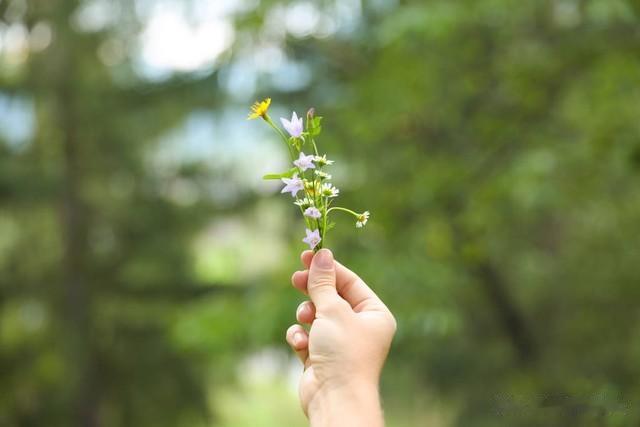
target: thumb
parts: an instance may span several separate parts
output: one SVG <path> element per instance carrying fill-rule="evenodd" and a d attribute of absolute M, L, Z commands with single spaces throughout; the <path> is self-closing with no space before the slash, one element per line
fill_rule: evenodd
<path fill-rule="evenodd" d="M 311 262 L 308 279 L 307 288 L 310 297 L 315 305 L 317 310 L 321 310 L 334 302 L 339 298 L 336 288 L 336 276 L 334 259 L 331 251 L 327 249 L 320 249 L 314 256 Z"/>

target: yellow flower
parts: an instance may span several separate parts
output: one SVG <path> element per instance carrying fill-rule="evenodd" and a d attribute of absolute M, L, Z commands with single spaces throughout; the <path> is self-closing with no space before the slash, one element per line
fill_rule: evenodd
<path fill-rule="evenodd" d="M 261 102 L 256 102 L 251 108 L 251 112 L 248 117 L 248 119 L 255 119 L 260 117 L 265 118 L 269 107 L 271 102 L 271 98 L 267 98 Z"/>
<path fill-rule="evenodd" d="M 303 181 L 304 187 L 306 194 L 310 197 L 314 197 L 321 191 L 319 183 L 305 179 Z"/>

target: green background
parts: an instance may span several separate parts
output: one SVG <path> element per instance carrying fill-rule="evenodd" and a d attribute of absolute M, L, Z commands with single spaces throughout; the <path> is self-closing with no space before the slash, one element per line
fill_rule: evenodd
<path fill-rule="evenodd" d="M 336 161 L 332 171 L 343 205 L 373 214 L 365 229 L 355 230 L 352 219 L 340 216 L 327 241 L 339 260 L 359 273 L 388 304 L 400 324 L 381 384 L 388 426 L 628 426 L 640 423 L 640 8 L 633 0 L 332 0 L 312 1 L 234 0 L 2 0 L 0 8 L 0 426 L 306 426 L 296 398 L 299 367 L 283 340 L 301 297 L 288 284 L 302 248 L 303 224 L 288 195 L 280 196 L 278 184 L 260 181 L 263 174 L 287 169 L 286 147 L 259 121 L 244 120 L 255 99 L 274 98 L 270 113 L 275 119 L 314 107 L 324 119 L 320 148 Z"/>

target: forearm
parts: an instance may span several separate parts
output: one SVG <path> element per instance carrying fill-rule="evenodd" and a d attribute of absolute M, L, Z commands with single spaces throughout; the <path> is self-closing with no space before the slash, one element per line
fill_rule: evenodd
<path fill-rule="evenodd" d="M 352 384 L 343 386 L 327 387 L 319 392 L 310 403 L 308 413 L 311 427 L 384 427 L 384 421 L 377 386 L 373 384 Z"/>

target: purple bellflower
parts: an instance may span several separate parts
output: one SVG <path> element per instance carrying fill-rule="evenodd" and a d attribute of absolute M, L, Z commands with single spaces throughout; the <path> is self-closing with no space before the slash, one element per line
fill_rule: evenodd
<path fill-rule="evenodd" d="M 297 167 L 303 172 L 307 170 L 308 169 L 315 169 L 315 166 L 313 162 L 314 160 L 314 156 L 312 155 L 306 155 L 302 152 L 300 152 L 299 157 L 297 160 L 293 161 L 293 164 Z"/>
<path fill-rule="evenodd" d="M 285 193 L 290 192 L 292 197 L 296 197 L 298 192 L 302 190 L 304 186 L 303 182 L 296 173 L 292 178 L 280 178 L 285 185 L 285 186 L 281 191 L 281 193 Z"/>
<path fill-rule="evenodd" d="M 304 215 L 310 218 L 317 219 L 321 217 L 322 215 L 319 209 L 318 209 L 314 207 L 309 207 L 304 211 Z"/>
<path fill-rule="evenodd" d="M 292 116 L 291 121 L 287 120 L 283 118 L 280 119 L 282 124 L 285 129 L 292 137 L 299 138 L 303 131 L 303 118 L 298 118 L 296 112 L 293 112 Z"/>
<path fill-rule="evenodd" d="M 303 242 L 308 244 L 311 250 L 312 249 L 313 249 L 320 243 L 321 239 L 318 229 L 312 231 L 308 229 L 306 229 L 306 237 L 302 239 Z"/>

